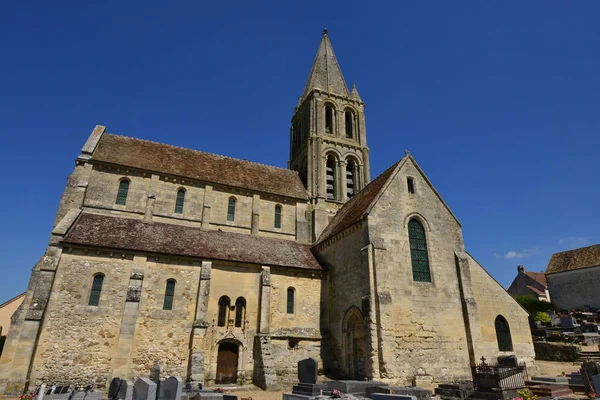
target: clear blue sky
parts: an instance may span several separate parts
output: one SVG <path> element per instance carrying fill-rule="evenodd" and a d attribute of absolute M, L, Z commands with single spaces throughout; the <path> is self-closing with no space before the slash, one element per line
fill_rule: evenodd
<path fill-rule="evenodd" d="M 284 167 L 287 163 L 290 118 L 306 80 L 323 31 L 326 26 L 348 85 L 355 82 L 366 105 L 367 133 L 373 178 L 410 150 L 463 225 L 466 248 L 506 287 L 514 277 L 518 263 L 533 271 L 544 270 L 553 252 L 600 242 L 599 234 L 600 62 L 600 3 L 591 1 L 565 3 L 557 1 L 377 2 L 348 1 L 198 2 L 7 2 L 0 13 L 0 168 L 4 172 L 0 202 L 0 302 L 25 290 L 32 266 L 43 255 L 61 193 L 82 145 L 96 124 L 106 125 L 109 132 L 168 143 Z"/>

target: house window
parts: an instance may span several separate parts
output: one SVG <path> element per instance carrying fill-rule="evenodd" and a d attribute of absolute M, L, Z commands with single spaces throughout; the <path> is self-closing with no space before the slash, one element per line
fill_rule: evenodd
<path fill-rule="evenodd" d="M 90 306 L 98 306 L 101 294 L 103 284 L 104 276 L 103 274 L 96 274 L 93 279 L 93 281 L 89 299 L 88 304 Z"/>
<path fill-rule="evenodd" d="M 230 301 L 229 297 L 225 296 L 222 296 L 219 300 L 218 324 L 218 326 L 222 327 L 226 326 L 229 310 L 230 305 Z"/>
<path fill-rule="evenodd" d="M 414 179 L 410 177 L 407 178 L 407 183 L 408 193 L 412 193 L 411 194 L 415 193 Z"/>
<path fill-rule="evenodd" d="M 290 314 L 294 314 L 294 306 L 295 298 L 294 300 L 295 293 L 295 289 L 291 287 L 287 289 L 287 313 Z"/>
<path fill-rule="evenodd" d="M 337 187 L 336 178 L 337 174 L 336 159 L 331 155 L 327 158 L 326 165 L 326 200 L 336 200 L 337 196 Z"/>
<path fill-rule="evenodd" d="M 235 327 L 243 328 L 244 326 L 245 315 L 246 307 L 246 302 L 244 298 L 243 297 L 239 297 L 236 301 L 235 305 L 236 309 Z"/>
<path fill-rule="evenodd" d="M 275 209 L 274 220 L 274 228 L 279 229 L 281 228 L 282 208 L 280 205 L 276 205 Z"/>
<path fill-rule="evenodd" d="M 325 119 L 325 129 L 326 133 L 328 133 L 332 134 L 333 132 L 333 109 L 331 106 L 327 105 L 325 109 L 326 118 Z"/>
<path fill-rule="evenodd" d="M 175 284 L 176 284 L 174 280 L 171 279 L 167 281 L 166 286 L 164 299 L 163 306 L 163 310 L 172 310 L 175 288 Z"/>
<path fill-rule="evenodd" d="M 499 351 L 513 351 L 512 341 L 509 326 L 506 320 L 502 315 L 498 315 L 495 320 L 495 328 Z"/>
<path fill-rule="evenodd" d="M 119 205 L 126 205 L 127 198 L 128 194 L 129 184 L 129 180 L 125 179 L 122 179 L 119 184 L 119 186 L 116 200 L 116 204 Z"/>
<path fill-rule="evenodd" d="M 235 214 L 236 200 L 234 197 L 230 197 L 229 199 L 228 206 L 227 217 L 227 221 L 229 221 L 233 222 L 235 219 Z"/>
<path fill-rule="evenodd" d="M 185 200 L 185 190 L 183 189 L 178 189 L 177 194 L 175 208 L 174 212 L 178 214 L 182 214 Z"/>
<path fill-rule="evenodd" d="M 352 112 L 348 110 L 345 113 L 345 124 L 346 138 L 353 138 L 353 123 L 354 117 Z"/>
<path fill-rule="evenodd" d="M 428 258 L 427 244 L 426 242 L 425 231 L 421 223 L 416 219 L 411 219 L 408 224 L 409 237 L 411 257 L 413 276 L 413 281 L 427 282 L 431 282 L 431 277 Z"/>

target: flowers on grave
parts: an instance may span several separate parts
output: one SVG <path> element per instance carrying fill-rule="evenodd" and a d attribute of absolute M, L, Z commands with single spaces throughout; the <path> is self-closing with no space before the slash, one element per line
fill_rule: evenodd
<path fill-rule="evenodd" d="M 31 393 L 26 393 L 18 397 L 19 400 L 33 400 L 36 396 L 37 395 L 33 392 L 29 392 Z"/>
<path fill-rule="evenodd" d="M 223 393 L 223 389 L 221 387 L 217 387 L 219 388 L 214 389 L 214 392 L 219 393 Z"/>
<path fill-rule="evenodd" d="M 340 398 L 341 396 L 341 392 L 339 390 L 335 389 L 333 389 L 331 393 L 332 393 L 331 397 L 334 398 Z"/>
<path fill-rule="evenodd" d="M 587 397 L 591 399 L 594 399 L 598 397 L 598 394 L 594 391 L 593 390 L 588 393 Z"/>
<path fill-rule="evenodd" d="M 518 396 L 514 398 L 508 398 L 508 400 L 537 400 L 537 395 L 533 395 L 533 393 L 528 389 L 524 389 L 522 390 L 518 390 L 517 392 Z"/>

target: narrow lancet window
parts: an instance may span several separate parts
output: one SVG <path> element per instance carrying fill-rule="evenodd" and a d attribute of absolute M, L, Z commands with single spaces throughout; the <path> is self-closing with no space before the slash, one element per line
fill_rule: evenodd
<path fill-rule="evenodd" d="M 127 197 L 128 196 L 129 182 L 127 179 L 122 179 L 119 184 L 119 186 L 116 200 L 116 204 L 119 205 L 126 205 Z"/>
<path fill-rule="evenodd" d="M 235 214 L 236 202 L 235 198 L 231 197 L 230 196 L 228 204 L 227 221 L 234 221 L 235 219 Z"/>
<path fill-rule="evenodd" d="M 222 296 L 219 300 L 218 324 L 218 326 L 222 327 L 226 326 L 228 318 L 230 303 L 230 299 L 226 296 Z"/>
<path fill-rule="evenodd" d="M 353 121 L 354 119 L 353 114 L 351 111 L 347 110 L 345 113 L 345 124 L 346 138 L 353 138 Z"/>
<path fill-rule="evenodd" d="M 274 221 L 274 228 L 279 229 L 281 228 L 282 211 L 282 207 L 279 205 L 278 204 L 275 208 Z"/>
<path fill-rule="evenodd" d="M 291 287 L 287 289 L 287 313 L 290 314 L 294 314 L 295 298 L 295 289 Z"/>
<path fill-rule="evenodd" d="M 98 306 L 101 294 L 104 279 L 104 275 L 100 274 L 96 274 L 93 279 L 92 287 L 90 293 L 88 304 L 90 306 Z"/>
<path fill-rule="evenodd" d="M 412 194 L 415 193 L 414 179 L 410 177 L 407 178 L 407 183 L 408 193 Z"/>
<path fill-rule="evenodd" d="M 329 105 L 325 107 L 325 129 L 326 133 L 328 133 L 332 134 L 333 132 L 333 108 Z"/>
<path fill-rule="evenodd" d="M 171 279 L 169 280 L 168 280 L 166 284 L 164 300 L 163 305 L 163 310 L 172 310 L 175 288 L 175 281 Z"/>
<path fill-rule="evenodd" d="M 243 297 L 239 297 L 236 301 L 235 305 L 236 309 L 235 327 L 242 328 L 244 327 L 245 314 L 246 310 L 246 302 L 244 298 Z"/>
<path fill-rule="evenodd" d="M 428 255 L 425 231 L 421 223 L 416 219 L 411 219 L 408 224 L 409 237 L 411 257 L 413 276 L 413 281 L 427 282 L 431 282 L 431 277 L 428 258 Z"/>
<path fill-rule="evenodd" d="M 175 207 L 175 213 L 180 214 L 182 214 L 185 200 L 185 190 L 180 188 L 177 192 L 176 202 Z"/>

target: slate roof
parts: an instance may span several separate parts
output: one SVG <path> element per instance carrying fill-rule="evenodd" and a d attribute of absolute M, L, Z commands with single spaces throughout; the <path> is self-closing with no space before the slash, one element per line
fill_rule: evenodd
<path fill-rule="evenodd" d="M 161 223 L 146 223 L 141 220 L 88 213 L 82 213 L 64 238 L 63 243 L 173 255 L 242 262 L 270 266 L 277 266 L 316 270 L 323 270 L 311 252 L 309 245 L 300 244 L 294 241 L 268 238 L 243 234 L 200 229 L 200 228 Z"/>
<path fill-rule="evenodd" d="M 600 244 L 595 245 L 554 254 L 553 254 L 545 273 L 549 274 L 585 268 L 589 267 L 600 266 Z"/>
<path fill-rule="evenodd" d="M 531 278 L 545 287 L 547 287 L 547 282 L 545 274 L 542 272 L 532 272 L 526 271 L 525 274 Z"/>
<path fill-rule="evenodd" d="M 383 188 L 397 166 L 403 159 L 391 166 L 357 193 L 356 195 L 342 206 L 322 233 L 316 245 L 348 228 L 360 220 L 369 207 L 375 199 L 377 195 Z"/>
<path fill-rule="evenodd" d="M 210 183 L 220 184 L 260 192 L 274 194 L 297 199 L 308 200 L 308 194 L 301 181 L 297 172 L 247 161 L 149 141 L 104 133 L 93 153 L 91 159 L 99 161 L 139 169 L 158 172 L 176 176 L 190 178 Z"/>

